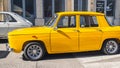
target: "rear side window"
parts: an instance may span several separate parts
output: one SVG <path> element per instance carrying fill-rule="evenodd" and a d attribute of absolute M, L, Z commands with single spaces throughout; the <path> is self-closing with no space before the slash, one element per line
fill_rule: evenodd
<path fill-rule="evenodd" d="M 6 13 L 7 21 L 10 22 L 17 22 L 11 15 L 7 14 Z"/>
<path fill-rule="evenodd" d="M 80 16 L 80 27 L 98 27 L 98 24 L 96 16 L 90 16 L 84 15 L 86 16 Z"/>
<path fill-rule="evenodd" d="M 12 16 L 8 14 L 0 13 L 0 22 L 17 22 Z"/>

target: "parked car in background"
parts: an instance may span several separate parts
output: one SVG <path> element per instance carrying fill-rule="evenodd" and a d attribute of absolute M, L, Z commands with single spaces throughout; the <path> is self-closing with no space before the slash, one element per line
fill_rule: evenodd
<path fill-rule="evenodd" d="M 19 15 L 15 13 L 11 12 L 0 12 L 0 39 L 7 39 L 7 33 L 15 29 L 27 27 L 31 27 L 32 25 L 32 23 Z"/>
<path fill-rule="evenodd" d="M 120 45 L 120 26 L 111 26 L 106 19 L 104 14 L 95 12 L 59 12 L 49 20 L 46 26 L 42 27 L 36 27 L 20 29 L 15 30 L 11 32 L 9 32 L 8 37 L 10 47 L 13 51 L 18 53 L 22 51 L 24 51 L 23 56 L 31 60 L 35 60 L 42 59 L 46 52 L 49 54 L 63 53 L 76 52 L 95 51 L 104 51 L 102 52 L 109 55 L 113 54 L 117 54 L 119 51 Z"/>

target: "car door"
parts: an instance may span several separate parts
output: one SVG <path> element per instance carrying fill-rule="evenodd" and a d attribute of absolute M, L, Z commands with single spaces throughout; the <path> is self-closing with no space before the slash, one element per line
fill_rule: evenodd
<path fill-rule="evenodd" d="M 81 15 L 80 18 L 80 27 L 79 32 L 80 30 L 79 37 L 80 40 L 79 41 L 80 51 L 84 51 L 99 50 L 100 48 L 100 47 L 102 36 L 102 31 L 99 26 L 98 24 L 97 17 L 98 16 L 93 16 Z"/>
<path fill-rule="evenodd" d="M 51 43 L 51 51 L 54 52 L 61 52 L 59 53 L 64 52 L 69 52 L 78 50 L 78 34 L 76 26 L 76 16 L 62 16 L 59 21 L 56 28 L 51 31 L 51 41 L 50 39 Z"/>
<path fill-rule="evenodd" d="M 0 37 L 2 37 L 6 36 L 8 30 L 8 26 L 6 16 L 6 14 L 2 13 L 0 13 Z"/>
<path fill-rule="evenodd" d="M 22 26 L 20 26 L 21 24 L 20 22 L 16 20 L 16 18 L 14 18 L 12 15 L 9 14 L 6 14 L 6 17 L 7 17 L 8 31 L 9 32 L 16 29 L 21 28 Z M 24 27 L 24 26 L 23 27 Z"/>

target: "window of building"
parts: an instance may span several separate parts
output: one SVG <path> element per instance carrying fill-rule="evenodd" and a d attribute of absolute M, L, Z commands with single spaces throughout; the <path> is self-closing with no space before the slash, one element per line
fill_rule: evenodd
<path fill-rule="evenodd" d="M 55 14 L 57 12 L 65 11 L 65 0 L 54 0 L 55 3 L 54 8 L 55 8 L 54 10 Z"/>
<path fill-rule="evenodd" d="M 74 11 L 87 11 L 87 10 L 88 6 L 87 8 L 88 4 L 88 0 L 74 0 Z"/>
<path fill-rule="evenodd" d="M 52 15 L 52 0 L 44 0 L 44 16 L 47 17 L 51 17 Z"/>
<path fill-rule="evenodd" d="M 97 16 L 80 16 L 80 26 L 83 27 L 98 27 L 98 23 L 96 17 Z"/>
<path fill-rule="evenodd" d="M 107 16 L 114 16 L 114 12 L 115 8 L 114 10 L 115 6 L 115 0 L 107 0 L 106 13 Z"/>
<path fill-rule="evenodd" d="M 74 27 L 76 27 L 76 17 L 74 16 L 65 16 L 61 17 L 61 18 L 58 23 L 58 26 L 56 27 L 61 28 Z"/>
<path fill-rule="evenodd" d="M 96 3 L 96 11 L 99 12 L 104 13 L 105 1 L 103 0 L 97 0 Z"/>
<path fill-rule="evenodd" d="M 54 16 L 54 13 L 62 11 L 65 11 L 65 0 L 44 0 L 44 13 L 45 21 L 47 21 L 50 17 Z"/>
<path fill-rule="evenodd" d="M 22 1 L 23 0 L 12 0 L 12 11 L 22 16 L 23 16 L 23 5 L 21 4 L 23 4 Z"/>
<path fill-rule="evenodd" d="M 108 16 L 114 16 L 114 12 L 115 8 L 114 10 L 115 6 L 115 0 L 97 0 L 96 3 L 96 11 L 99 12 L 104 13 Z"/>
<path fill-rule="evenodd" d="M 11 0 L 11 5 L 12 3 L 11 7 L 12 5 L 11 10 L 16 13 L 29 20 L 33 22 L 32 20 L 34 20 L 35 16 L 35 10 L 36 12 L 35 7 L 35 0 Z"/>

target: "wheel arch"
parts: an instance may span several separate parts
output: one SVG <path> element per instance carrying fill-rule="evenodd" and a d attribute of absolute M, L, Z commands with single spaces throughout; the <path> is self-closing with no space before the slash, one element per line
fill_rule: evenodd
<path fill-rule="evenodd" d="M 102 49 L 105 42 L 109 40 L 113 40 L 117 41 L 118 44 L 120 44 L 120 40 L 117 38 L 107 38 L 109 39 L 105 39 L 102 44 L 101 49 Z"/>
<path fill-rule="evenodd" d="M 44 47 L 46 53 L 47 51 L 47 50 L 43 41 L 39 40 L 30 40 L 25 42 L 24 43 L 22 48 L 22 52 L 23 51 L 26 45 L 31 42 L 36 42 L 42 44 L 43 48 Z"/>

